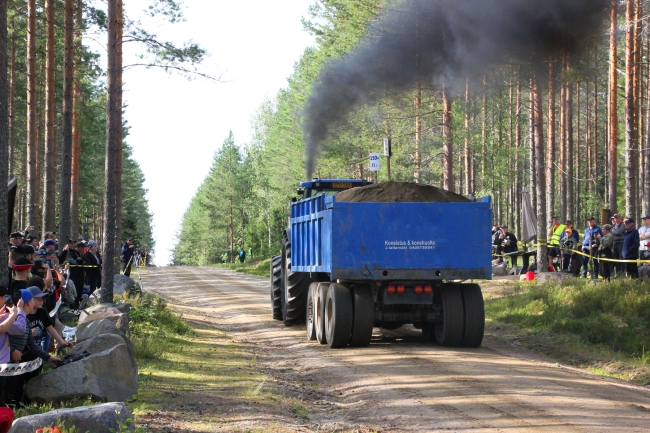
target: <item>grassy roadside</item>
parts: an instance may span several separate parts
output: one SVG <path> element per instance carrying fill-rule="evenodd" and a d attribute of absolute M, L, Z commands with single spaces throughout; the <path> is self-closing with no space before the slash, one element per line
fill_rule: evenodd
<path fill-rule="evenodd" d="M 603 282 L 595 284 L 583 279 L 573 279 L 562 284 L 549 284 L 539 287 L 532 283 L 519 283 L 504 288 L 503 296 L 486 300 L 486 315 L 488 332 L 500 336 L 505 336 L 517 345 L 521 345 L 570 365 L 586 369 L 598 374 L 629 380 L 642 385 L 650 385 L 650 282 L 619 280 L 608 283 Z"/>
<path fill-rule="evenodd" d="M 209 265 L 215 267 L 219 267 L 244 273 L 250 275 L 265 277 L 269 278 L 270 272 L 270 258 L 260 259 L 255 258 L 252 260 L 247 260 L 243 263 L 238 263 L 219 264 Z"/>

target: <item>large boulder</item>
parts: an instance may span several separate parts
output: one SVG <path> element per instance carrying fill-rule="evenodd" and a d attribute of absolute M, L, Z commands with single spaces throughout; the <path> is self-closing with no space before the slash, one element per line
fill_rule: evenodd
<path fill-rule="evenodd" d="M 650 279 L 650 266 L 643 265 L 638 268 L 639 276 L 639 278 L 644 279 L 642 278 Z"/>
<path fill-rule="evenodd" d="M 543 272 L 536 274 L 536 278 L 538 285 L 542 285 L 550 281 L 562 284 L 562 282 L 574 278 L 574 275 L 569 273 L 557 272 Z"/>
<path fill-rule="evenodd" d="M 121 295 L 125 292 L 129 292 L 137 286 L 135 280 L 121 274 L 114 275 L 113 295 Z"/>
<path fill-rule="evenodd" d="M 25 394 L 32 401 L 40 404 L 51 403 L 90 398 L 95 401 L 109 402 L 114 401 L 130 401 L 138 391 L 138 379 L 137 366 L 129 350 L 125 344 L 120 344 L 103 352 L 97 353 L 78 361 L 62 366 L 30 379 L 25 386 Z"/>
<path fill-rule="evenodd" d="M 70 355 L 79 354 L 86 352 L 93 354 L 101 353 L 120 344 L 126 344 L 131 354 L 133 355 L 133 343 L 126 339 L 116 334 L 102 334 L 80 342 L 73 347 L 69 353 Z"/>
<path fill-rule="evenodd" d="M 98 321 L 103 320 L 107 320 L 115 324 L 116 327 L 121 331 L 126 334 L 129 330 L 130 315 L 127 313 L 120 313 L 117 309 L 118 313 L 112 312 L 96 313 L 92 315 L 86 317 L 86 319 L 82 324 L 81 320 L 77 327 L 77 333 L 81 333 L 91 324 Z"/>
<path fill-rule="evenodd" d="M 504 263 L 498 264 L 493 264 L 492 267 L 492 274 L 494 277 L 501 276 L 507 276 L 507 267 L 505 261 Z"/>
<path fill-rule="evenodd" d="M 128 338 L 112 321 L 106 319 L 102 319 L 97 321 L 91 322 L 80 332 L 78 328 L 75 336 L 77 344 L 101 335 L 113 334 L 122 338 L 129 348 L 130 352 L 134 353 L 135 349 L 134 345 Z"/>
<path fill-rule="evenodd" d="M 86 310 L 82 310 L 79 316 L 78 325 L 85 323 L 102 319 L 109 316 L 119 314 L 123 313 L 114 306 L 100 309 L 94 312 L 96 306 Z M 102 305 L 107 305 L 105 304 L 99 304 Z"/>
<path fill-rule="evenodd" d="M 9 433 L 33 433 L 38 429 L 64 425 L 68 428 L 74 427 L 75 433 L 107 433 L 125 431 L 121 426 L 126 425 L 129 431 L 136 431 L 131 410 L 122 403 L 105 403 L 92 406 L 85 406 L 69 409 L 60 409 L 41 414 L 22 417 L 14 421 Z"/>

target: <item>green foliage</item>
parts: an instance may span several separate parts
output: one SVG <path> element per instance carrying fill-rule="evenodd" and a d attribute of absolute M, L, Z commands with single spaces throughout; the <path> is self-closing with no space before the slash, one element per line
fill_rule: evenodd
<path fill-rule="evenodd" d="M 560 334 L 570 334 L 576 336 L 585 344 L 601 345 L 615 352 L 622 352 L 627 356 L 641 359 L 647 357 L 646 352 L 650 345 L 650 282 L 616 280 L 611 283 L 592 284 L 584 280 L 575 279 L 562 286 L 555 284 L 540 287 L 534 286 L 505 297 L 486 301 L 486 317 L 492 320 L 513 325 L 533 332 L 545 330 Z"/>

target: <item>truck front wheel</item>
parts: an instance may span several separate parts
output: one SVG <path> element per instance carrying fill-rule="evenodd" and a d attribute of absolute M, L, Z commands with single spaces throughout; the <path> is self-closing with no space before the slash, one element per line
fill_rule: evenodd
<path fill-rule="evenodd" d="M 271 286 L 270 293 L 273 319 L 278 320 L 283 320 L 282 307 L 282 256 L 277 255 L 272 257 L 270 265 L 270 280 Z"/>
<path fill-rule="evenodd" d="M 459 285 L 455 284 L 447 284 L 442 287 L 441 293 L 442 307 L 442 320 L 434 325 L 435 339 L 438 344 L 449 347 L 456 347 L 460 346 L 463 336 L 464 326 L 465 320 L 462 294 Z"/>
<path fill-rule="evenodd" d="M 284 324 L 289 326 L 304 322 L 305 317 L 308 289 L 311 281 L 307 274 L 299 272 L 292 272 L 291 263 L 291 242 L 285 238 L 283 249 L 283 300 L 282 309 Z"/>
<path fill-rule="evenodd" d="M 328 290 L 325 307 L 325 325 L 327 342 L 330 348 L 343 348 L 347 346 L 350 341 L 352 328 L 353 305 L 350 290 L 344 286 L 336 283 L 332 283 Z"/>

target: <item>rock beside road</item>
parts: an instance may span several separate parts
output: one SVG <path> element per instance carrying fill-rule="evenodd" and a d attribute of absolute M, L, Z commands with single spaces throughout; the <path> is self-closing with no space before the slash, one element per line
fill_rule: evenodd
<path fill-rule="evenodd" d="M 137 366 L 130 351 L 125 344 L 120 344 L 109 349 L 86 358 L 57 368 L 31 379 L 25 387 L 25 393 L 30 400 L 39 403 L 54 403 L 73 400 L 90 398 L 96 401 L 130 401 L 138 392 L 138 379 Z"/>
<path fill-rule="evenodd" d="M 114 279 L 113 294 L 116 295 L 121 295 L 125 292 L 129 292 L 136 287 L 136 282 L 131 278 L 121 274 L 114 275 Z"/>
<path fill-rule="evenodd" d="M 538 285 L 542 285 L 549 281 L 557 282 L 561 284 L 564 281 L 569 280 L 576 277 L 573 275 L 568 273 L 558 272 L 544 272 L 536 274 L 536 278 Z"/>
<path fill-rule="evenodd" d="M 64 425 L 68 428 L 74 427 L 75 433 L 107 433 L 123 431 L 121 425 L 126 425 L 129 431 L 136 431 L 131 410 L 122 403 L 106 403 L 92 406 L 85 406 L 69 409 L 60 409 L 41 414 L 22 417 L 15 421 L 9 433 L 33 433 L 38 429 Z"/>
<path fill-rule="evenodd" d="M 121 332 L 125 334 L 129 332 L 130 315 L 127 313 L 122 313 L 115 309 L 115 312 L 109 311 L 101 313 L 96 313 L 86 317 L 86 321 L 78 323 L 77 329 L 77 333 L 82 333 L 86 328 L 92 324 L 103 320 L 107 320 L 113 323 Z"/>
<path fill-rule="evenodd" d="M 120 344 L 127 344 L 127 347 L 133 356 L 132 346 L 131 348 L 124 338 L 116 334 L 102 334 L 80 342 L 71 349 L 69 353 L 71 355 L 80 354 L 84 352 L 88 352 L 92 354 L 100 353 L 112 348 Z"/>
<path fill-rule="evenodd" d="M 122 338 L 129 348 L 130 352 L 134 354 L 135 347 L 128 337 L 110 320 L 106 319 L 102 319 L 97 321 L 91 322 L 81 330 L 77 329 L 76 338 L 77 344 L 101 335 L 110 334 L 116 335 Z"/>
<path fill-rule="evenodd" d="M 81 311 L 81 313 L 79 316 L 79 323 L 83 323 L 87 317 L 96 313 L 101 313 L 107 311 L 114 311 L 115 314 L 124 313 L 129 313 L 132 307 L 130 304 L 122 303 L 118 304 L 108 303 L 101 303 L 85 309 Z"/>

